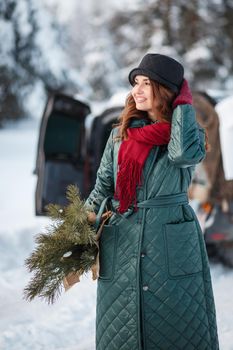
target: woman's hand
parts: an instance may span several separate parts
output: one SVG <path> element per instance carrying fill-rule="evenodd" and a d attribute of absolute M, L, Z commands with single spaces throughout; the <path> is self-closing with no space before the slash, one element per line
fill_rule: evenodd
<path fill-rule="evenodd" d="M 96 220 L 96 216 L 97 216 L 95 212 L 88 212 L 88 214 L 87 219 L 90 224 L 94 224 Z M 108 211 L 104 213 L 101 218 L 101 221 L 103 221 L 108 218 L 112 215 L 112 212 L 110 211 Z"/>
<path fill-rule="evenodd" d="M 90 224 L 94 224 L 96 220 L 96 213 L 94 212 L 88 212 L 87 219 Z"/>
<path fill-rule="evenodd" d="M 184 79 L 179 93 L 173 102 L 172 106 L 173 106 L 174 109 L 177 105 L 189 104 L 192 104 L 192 94 L 188 84 L 187 80 Z"/>
<path fill-rule="evenodd" d="M 73 285 L 79 282 L 80 282 L 80 278 L 81 274 L 77 271 L 75 272 L 71 272 L 63 278 L 63 283 L 65 290 L 66 291 L 70 289 Z"/>

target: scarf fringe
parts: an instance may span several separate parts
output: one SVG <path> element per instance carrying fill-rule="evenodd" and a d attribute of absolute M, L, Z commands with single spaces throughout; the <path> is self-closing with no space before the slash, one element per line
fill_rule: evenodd
<path fill-rule="evenodd" d="M 121 164 L 118 173 L 116 187 L 115 195 L 115 199 L 120 199 L 120 205 L 118 209 L 119 213 L 124 213 L 128 209 L 130 205 L 134 204 L 136 207 L 136 186 L 141 185 L 142 181 L 141 176 L 142 172 L 143 164 L 141 164 L 135 160 L 129 159 Z"/>

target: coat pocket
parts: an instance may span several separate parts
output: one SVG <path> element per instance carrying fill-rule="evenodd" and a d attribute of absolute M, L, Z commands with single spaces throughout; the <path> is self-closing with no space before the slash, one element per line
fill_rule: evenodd
<path fill-rule="evenodd" d="M 117 245 L 117 226 L 113 225 L 105 225 L 101 234 L 99 245 L 99 253 L 100 265 L 99 278 L 103 280 L 111 280 L 114 276 L 116 255 Z"/>
<path fill-rule="evenodd" d="M 168 273 L 171 277 L 176 278 L 188 276 L 202 271 L 202 259 L 199 240 L 199 237 L 195 221 L 192 221 L 175 224 L 165 224 L 165 239 L 168 269 Z"/>

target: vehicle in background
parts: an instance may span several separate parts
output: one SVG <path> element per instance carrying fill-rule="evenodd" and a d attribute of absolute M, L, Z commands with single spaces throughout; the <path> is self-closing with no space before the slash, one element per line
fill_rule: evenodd
<path fill-rule="evenodd" d="M 222 145 L 220 131 L 224 124 L 226 116 L 220 116 L 220 111 L 219 106 L 225 101 L 219 97 L 224 95 L 218 95 L 217 102 L 215 99 L 204 92 L 195 92 L 193 95 L 193 103 L 196 110 L 198 123 L 204 127 L 207 132 L 210 148 L 201 164 L 198 165 L 195 172 L 193 182 L 190 188 L 190 197 L 196 202 L 196 212 L 203 230 L 209 256 L 211 256 L 222 261 L 233 268 L 233 178 L 227 177 L 224 167 L 223 158 L 224 155 Z M 233 141 L 233 127 L 231 130 Z"/>
<path fill-rule="evenodd" d="M 91 108 L 88 103 L 74 97 L 58 93 L 49 95 L 41 122 L 37 153 L 36 169 L 37 181 L 35 201 L 36 215 L 46 215 L 45 206 L 49 203 L 66 204 L 65 192 L 68 184 L 77 184 L 83 199 L 87 197 L 94 186 L 97 172 L 103 152 L 113 124 L 117 123 L 118 118 L 123 108 L 125 98 L 125 94 L 116 101 L 107 105 L 96 115 L 91 114 Z M 198 123 L 206 129 L 208 136 L 208 141 L 211 147 L 202 163 L 197 166 L 189 195 L 202 227 L 209 256 L 219 259 L 233 267 L 233 180 L 226 180 L 224 174 L 219 129 L 219 119 L 215 107 L 222 98 L 218 96 L 217 100 L 205 92 L 193 92 L 193 103 L 196 110 Z"/>
<path fill-rule="evenodd" d="M 121 112 L 124 106 L 113 106 L 115 107 L 110 107 L 106 109 L 101 113 L 94 118 L 91 127 L 89 131 L 89 136 L 87 140 L 87 149 L 89 169 L 89 175 L 90 181 L 88 193 L 93 189 L 95 184 L 96 178 L 96 174 L 100 164 L 101 159 L 105 146 L 110 134 L 113 125 L 117 123 Z"/>
<path fill-rule="evenodd" d="M 46 205 L 50 203 L 56 203 L 64 206 L 67 202 L 65 194 L 68 184 L 76 184 L 80 191 L 82 198 L 86 198 L 95 184 L 96 173 L 101 159 L 102 154 L 113 124 L 117 122 L 122 106 L 109 108 L 97 116 L 92 116 L 90 106 L 85 102 L 74 97 L 59 93 L 54 93 L 48 97 L 41 121 L 37 151 L 35 174 L 37 175 L 37 180 L 35 198 L 35 209 L 36 215 L 46 215 Z"/>
<path fill-rule="evenodd" d="M 77 184 L 83 197 L 87 194 L 89 187 L 89 180 L 87 174 L 86 153 L 86 133 L 85 122 L 90 112 L 90 107 L 85 103 L 63 94 L 51 94 L 48 98 L 41 121 L 37 151 L 36 168 L 34 172 L 37 176 L 37 180 L 35 200 L 36 215 L 45 215 L 45 208 L 48 203 L 56 203 L 62 205 L 66 203 L 65 193 L 67 186 L 71 183 Z"/>

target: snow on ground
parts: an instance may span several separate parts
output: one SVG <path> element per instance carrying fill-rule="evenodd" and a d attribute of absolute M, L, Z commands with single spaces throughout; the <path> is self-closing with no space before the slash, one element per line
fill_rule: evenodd
<path fill-rule="evenodd" d="M 4 130 L 0 130 L 0 157 L 1 161 L 0 186 L 0 258 L 0 350 L 94 350 L 96 283 L 92 281 L 90 276 L 83 278 L 82 282 L 63 294 L 55 304 L 50 306 L 39 300 L 34 301 L 30 303 L 23 300 L 23 290 L 30 277 L 24 266 L 24 260 L 31 252 L 34 246 L 33 236 L 48 224 L 48 219 L 34 216 L 34 197 L 36 178 L 33 174 L 38 134 L 38 121 L 30 120 L 8 126 Z M 233 311 L 231 294 L 233 286 L 233 271 L 219 264 L 211 265 L 211 269 L 217 312 L 217 317 L 221 350 L 233 350 Z"/>
<path fill-rule="evenodd" d="M 36 178 L 33 174 L 38 134 L 38 126 L 36 121 L 19 123 L 17 127 L 11 126 L 4 130 L 0 130 L 0 157 L 1 161 L 0 202 L 0 254 L 1 258 L 0 269 L 0 350 L 54 350 L 94 350 L 95 308 L 96 284 L 90 277 L 84 277 L 81 284 L 75 286 L 61 297 L 54 305 L 50 306 L 39 300 L 29 303 L 23 300 L 23 290 L 30 277 L 24 266 L 24 259 L 29 256 L 34 246 L 33 236 L 48 224 L 48 219 L 34 216 L 34 195 Z"/>

